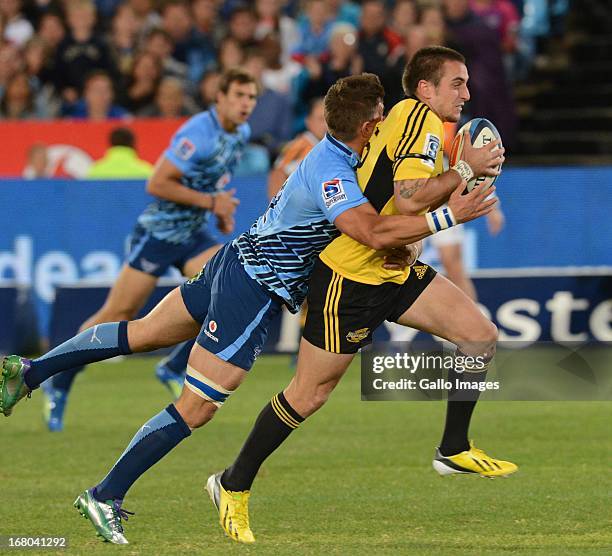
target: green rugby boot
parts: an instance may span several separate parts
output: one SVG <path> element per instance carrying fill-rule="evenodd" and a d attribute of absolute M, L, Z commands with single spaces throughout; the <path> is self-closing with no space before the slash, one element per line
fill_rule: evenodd
<path fill-rule="evenodd" d="M 120 500 L 101 502 L 95 499 L 93 495 L 93 489 L 89 489 L 78 496 L 74 503 L 74 507 L 78 510 L 81 515 L 90 521 L 96 530 L 96 534 L 106 541 L 116 544 L 128 544 L 128 540 L 124 537 L 124 531 L 121 523 L 123 518 L 126 522 L 129 515 L 135 515 L 132 513 L 122 509 Z"/>
<path fill-rule="evenodd" d="M 1 358 L 0 362 L 0 412 L 7 416 L 11 415 L 13 407 L 25 396 L 31 397 L 31 391 L 25 383 L 25 374 L 29 369 L 31 364 L 30 360 L 16 355 L 12 355 Z"/>

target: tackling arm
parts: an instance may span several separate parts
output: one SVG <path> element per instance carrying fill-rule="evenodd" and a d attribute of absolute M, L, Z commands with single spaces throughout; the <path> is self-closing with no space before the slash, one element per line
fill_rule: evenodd
<path fill-rule="evenodd" d="M 381 216 L 369 202 L 347 210 L 335 219 L 334 224 L 342 232 L 359 242 L 375 250 L 379 250 L 397 247 L 402 247 L 420 240 L 442 229 L 434 223 L 444 216 L 428 212 L 426 215 L 403 215 Z M 450 197 L 449 202 L 455 220 L 451 225 L 472 220 L 489 213 L 497 202 L 497 198 L 487 198 L 494 191 L 495 187 L 485 190 L 481 188 L 475 188 L 466 195 L 461 195 L 466 186 L 465 181 L 460 180 Z"/>

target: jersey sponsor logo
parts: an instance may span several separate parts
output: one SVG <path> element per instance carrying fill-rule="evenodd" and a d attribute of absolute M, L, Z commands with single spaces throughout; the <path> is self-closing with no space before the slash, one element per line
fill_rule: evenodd
<path fill-rule="evenodd" d="M 435 135 L 428 133 L 426 137 L 424 149 L 423 153 L 426 158 L 421 159 L 423 163 L 431 167 L 434 167 L 436 158 L 441 144 L 440 138 Z"/>
<path fill-rule="evenodd" d="M 209 338 L 215 342 L 219 343 L 219 339 L 213 334 L 217 331 L 218 327 L 218 326 L 215 320 L 210 320 L 208 324 L 208 327 L 203 329 L 204 334 Z"/>
<path fill-rule="evenodd" d="M 414 270 L 417 277 L 420 281 L 424 277 L 428 267 L 427 265 L 416 265 L 411 268 Z"/>
<path fill-rule="evenodd" d="M 340 202 L 346 201 L 348 197 L 345 192 L 343 186 L 341 179 L 334 179 L 322 183 L 322 192 L 325 205 L 327 209 Z"/>
<path fill-rule="evenodd" d="M 370 329 L 366 327 L 367 328 L 363 328 L 353 331 L 349 332 L 346 337 L 347 341 L 353 343 L 358 343 L 365 339 L 370 333 Z"/>
<path fill-rule="evenodd" d="M 186 137 L 183 137 L 175 148 L 174 150 L 176 155 L 181 159 L 186 161 L 190 159 L 195 152 L 196 148 L 192 141 Z"/>

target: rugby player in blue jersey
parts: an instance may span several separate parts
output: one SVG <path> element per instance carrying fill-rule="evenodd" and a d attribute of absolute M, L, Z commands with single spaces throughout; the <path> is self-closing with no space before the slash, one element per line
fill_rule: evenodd
<path fill-rule="evenodd" d="M 216 106 L 189 119 L 174 135 L 167 150 L 162 154 L 147 185 L 147 191 L 156 198 L 139 217 L 131 237 L 127 259 L 103 306 L 80 327 L 81 331 L 101 323 L 134 319 L 153 291 L 159 278 L 172 266 L 188 277 L 194 276 L 221 247 L 205 228 L 211 213 L 216 216 L 220 231 L 227 234 L 233 230 L 233 214 L 238 203 L 233 190 L 224 191 L 250 137 L 250 127 L 246 122 L 256 104 L 257 88 L 254 78 L 243 70 L 233 69 L 223 74 Z M 42 386 L 46 396 L 45 415 L 50 431 L 62 431 L 64 410 L 74 378 L 84 367 L 80 366 L 65 371 Z M 156 369 L 157 376 L 177 398 L 182 388 L 185 368 L 192 343 L 188 342 L 179 345 Z"/>
<path fill-rule="evenodd" d="M 102 482 L 80 494 L 74 504 L 87 517 L 104 539 L 117 544 L 127 543 L 121 522 L 127 515 L 121 504 L 129 488 L 148 469 L 190 435 L 191 431 L 207 423 L 246 376 L 263 346 L 270 322 L 280 314 L 283 304 L 297 312 L 306 295 L 309 277 L 320 251 L 342 232 L 375 249 L 401 248 L 431 234 L 426 216 L 380 216 L 364 196 L 356 180 L 355 170 L 368 141 L 382 117 L 384 91 L 377 76 L 366 74 L 342 79 L 330 88 L 325 100 L 325 112 L 329 133 L 305 158 L 251 229 L 221 249 L 198 275 L 167 295 L 147 316 L 139 320 L 101 324 L 87 330 L 35 361 L 12 355 L 3 359 L 0 380 L 0 410 L 7 416 L 19 400 L 32 392 L 41 382 L 65 368 L 128 353 L 148 351 L 198 336 L 189 358 L 185 386 L 179 399 L 144 424 Z M 496 202 L 477 190 L 463 196 L 464 181 L 448 201 L 457 223 L 467 221 L 488 213 Z M 227 532 L 243 542 L 253 542 L 246 512 L 241 512 L 247 501 L 238 494 L 221 490 L 215 505 L 231 508 L 233 519 Z M 470 166 L 478 173 L 492 165 L 486 149 L 468 149 Z M 282 411 L 290 411 L 280 395 Z"/>

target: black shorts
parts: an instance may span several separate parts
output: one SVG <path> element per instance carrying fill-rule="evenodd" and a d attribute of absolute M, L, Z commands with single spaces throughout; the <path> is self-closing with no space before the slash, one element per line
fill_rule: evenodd
<path fill-rule="evenodd" d="M 372 285 L 356 282 L 342 276 L 332 270 L 319 259 L 316 263 L 311 277 L 307 300 L 308 310 L 303 336 L 308 341 L 314 345 L 329 352 L 348 354 L 356 352 L 362 347 L 372 342 L 372 332 L 385 321 L 395 322 L 412 305 L 434 278 L 436 274 L 435 270 L 419 261 L 415 262 L 407 280 L 402 284 L 387 282 L 380 285 Z"/>

